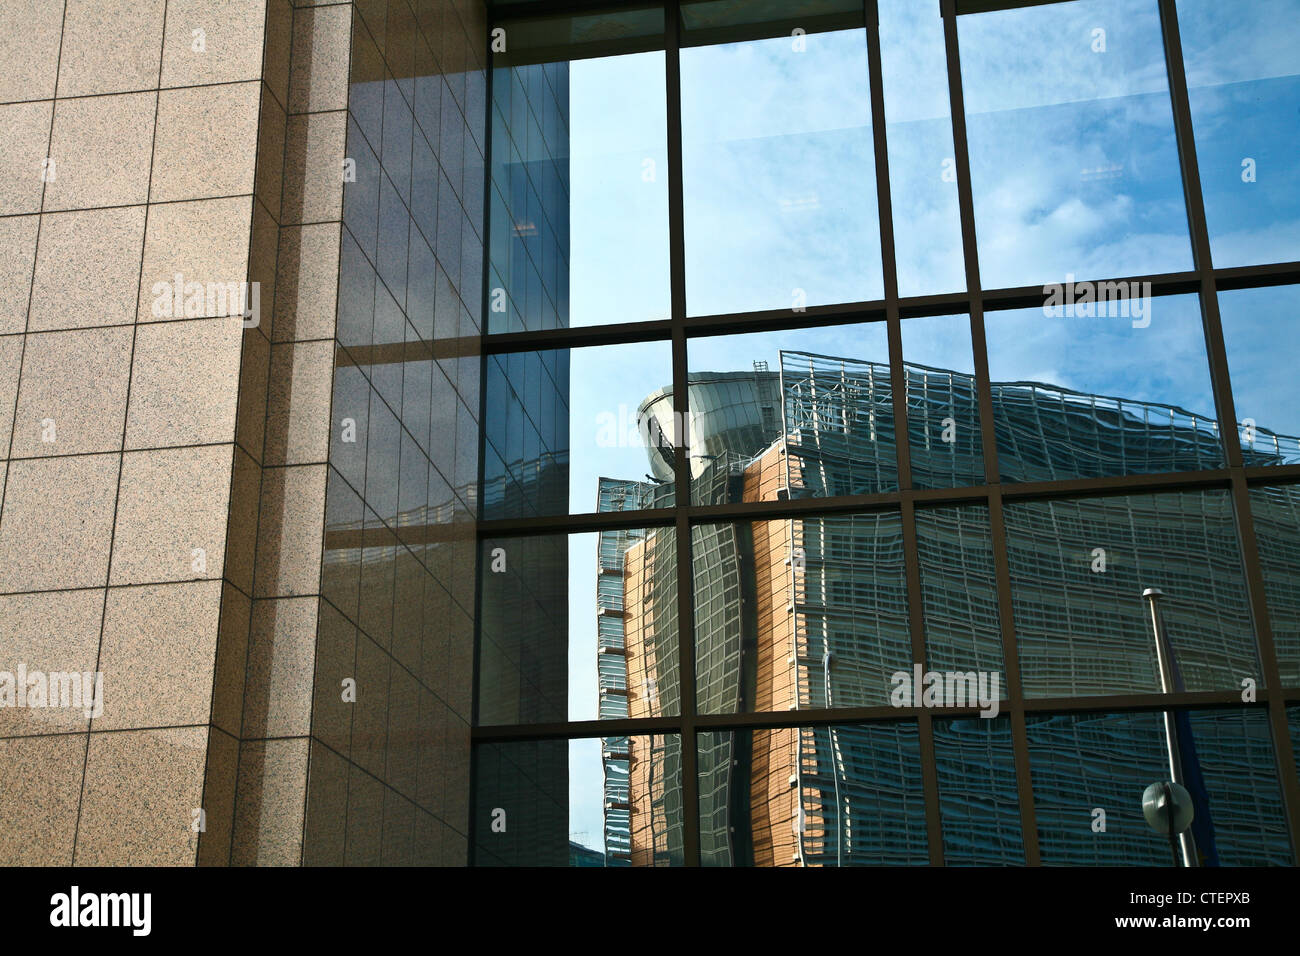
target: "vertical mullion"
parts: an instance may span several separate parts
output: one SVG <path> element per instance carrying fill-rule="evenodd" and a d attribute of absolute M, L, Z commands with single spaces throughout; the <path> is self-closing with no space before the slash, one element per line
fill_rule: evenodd
<path fill-rule="evenodd" d="M 1230 472 L 1234 516 L 1258 647 L 1275 753 L 1275 764 L 1286 810 L 1294 860 L 1300 860 L 1300 789 L 1291 742 L 1263 578 L 1233 400 L 1198 163 L 1175 0 L 1160 0 L 1159 9 L 1176 138 L 1195 267 L 1200 279 L 1200 299 L 1207 352 L 1221 438 Z"/>
<path fill-rule="evenodd" d="M 941 0 L 954 148 L 966 282 L 970 308 L 970 323 L 986 482 L 990 489 L 988 501 L 990 528 L 1010 713 L 1023 844 L 1028 865 L 1040 865 L 1040 857 L 1025 720 L 1024 700 L 1014 622 L 1009 566 L 999 471 L 979 269 L 958 37 L 955 0 Z"/>
<path fill-rule="evenodd" d="M 903 362 L 895 244 L 883 84 L 883 72 L 877 0 L 863 0 L 868 60 L 874 159 L 885 301 L 898 484 L 901 490 L 911 490 L 910 437 L 907 409 L 906 376 Z M 912 662 L 927 663 L 921 598 L 918 541 L 912 500 L 904 495 L 900 508 L 909 628 Z M 929 860 L 931 865 L 944 864 L 940 808 L 932 719 L 923 710 L 918 716 L 920 767 L 926 817 Z"/>
<path fill-rule="evenodd" d="M 695 719 L 696 709 L 693 595 L 692 541 L 687 509 L 691 500 L 688 370 L 685 328 L 686 304 L 684 249 L 684 207 L 682 173 L 681 83 L 680 64 L 680 14 L 677 0 L 665 2 L 665 49 L 669 206 L 669 235 L 673 381 L 675 494 L 674 498 L 677 568 L 678 663 L 680 691 L 680 730 L 682 757 L 683 855 L 686 866 L 699 866 L 699 813 Z"/>
<path fill-rule="evenodd" d="M 485 72 L 485 97 L 483 243 L 484 252 L 481 285 L 481 323 L 479 338 L 479 385 L 477 426 L 478 438 L 476 476 L 477 488 L 475 521 L 480 523 L 483 517 L 486 432 L 484 410 L 486 406 L 489 356 L 484 345 L 489 333 L 491 253 L 490 231 L 493 183 L 492 155 L 494 119 L 493 54 L 489 45 L 486 51 Z M 470 792 L 467 825 L 468 852 L 466 865 L 474 867 L 476 855 L 478 745 L 472 740 L 472 732 L 479 724 L 480 697 L 479 682 L 481 663 L 481 612 L 484 586 L 482 554 L 483 537 L 480 531 L 474 535 L 475 558 L 475 583 L 470 716 L 471 738 L 469 765 Z"/>

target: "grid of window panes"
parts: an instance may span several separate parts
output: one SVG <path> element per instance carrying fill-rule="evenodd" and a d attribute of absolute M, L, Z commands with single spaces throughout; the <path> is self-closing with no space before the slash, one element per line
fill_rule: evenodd
<path fill-rule="evenodd" d="M 677 0 L 585 8 L 519 1 L 498 4 L 491 84 L 480 587 L 485 633 L 476 670 L 474 861 L 525 859 L 576 865 L 1291 865 L 1300 839 L 1300 401 L 1289 357 L 1300 339 L 1300 129 L 1300 0 L 1061 0 L 1031 4 L 990 0 Z M 1143 791 L 1170 778 L 1171 755 L 1195 816 L 1177 850 L 1143 818 Z"/>

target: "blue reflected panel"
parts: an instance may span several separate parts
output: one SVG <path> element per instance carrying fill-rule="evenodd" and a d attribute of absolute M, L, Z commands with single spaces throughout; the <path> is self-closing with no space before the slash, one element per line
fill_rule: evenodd
<path fill-rule="evenodd" d="M 1225 4 L 1211 0 L 1178 0 L 1177 13 L 1207 222 L 1215 267 L 1231 267 L 1300 259 L 1300 138 L 1300 59 L 1295 51 L 1300 40 L 1300 2 L 1296 0 L 1253 0 L 1249 3 Z"/>
<path fill-rule="evenodd" d="M 682 121 L 687 313 L 693 315 L 770 310 L 797 310 L 807 306 L 875 299 L 883 295 L 865 35 L 862 28 L 692 48 L 681 50 Z"/>
<path fill-rule="evenodd" d="M 929 859 L 917 726 L 912 720 L 893 723 L 852 726 L 845 725 L 698 733 L 697 746 L 701 862 L 707 866 L 754 866 L 758 867 L 924 865 Z"/>
<path fill-rule="evenodd" d="M 969 316 L 928 316 L 903 319 L 901 326 L 904 365 L 907 381 L 908 428 L 911 456 L 912 483 L 915 488 L 947 488 L 984 483 L 985 479 L 978 403 Z"/>
<path fill-rule="evenodd" d="M 1292 359 L 1300 348 L 1300 327 L 1295 320 L 1300 311 L 1300 285 L 1221 291 L 1218 296 L 1241 447 L 1246 465 L 1300 464 L 1300 383 Z"/>
<path fill-rule="evenodd" d="M 986 289 L 1066 281 L 1067 275 L 1088 278 L 1133 276 L 1191 269 L 1192 259 L 1156 0 L 1081 0 L 961 16 L 958 27 L 981 281 Z"/>
<path fill-rule="evenodd" d="M 927 652 L 927 666 L 939 671 L 981 672 L 998 675 L 999 698 L 1007 695 L 988 507 L 981 504 L 946 508 L 920 508 L 915 511 Z"/>
<path fill-rule="evenodd" d="M 475 748 L 473 866 L 555 866 L 610 867 L 683 865 L 684 830 L 681 783 L 681 738 L 676 734 L 480 744 Z"/>
<path fill-rule="evenodd" d="M 890 702 L 891 675 L 912 668 L 902 550 L 902 521 L 897 511 L 781 520 L 696 525 L 692 529 L 692 563 L 694 580 L 697 710 L 707 714 L 833 707 L 881 706 Z"/>
<path fill-rule="evenodd" d="M 892 209 L 899 295 L 912 296 L 962 291 L 966 287 L 942 15 L 938 3 L 918 3 L 914 0 L 879 0 L 878 6 Z"/>
<path fill-rule="evenodd" d="M 1027 716 L 1026 725 L 1042 862 L 1047 865 L 1101 865 L 1172 866 L 1173 858 L 1168 839 L 1145 823 L 1141 808 L 1142 794 L 1148 785 L 1169 779 L 1168 753 L 1162 713 L 1145 713 Z M 1259 710 L 1190 711 L 1191 741 L 1179 741 L 1183 767 L 1198 766 L 1205 785 L 1196 801 L 1196 811 L 1206 826 L 1197 850 L 1204 860 L 1216 853 L 1221 865 L 1287 865 L 1292 862 L 1266 712 Z"/>
<path fill-rule="evenodd" d="M 1198 303 L 1195 295 L 1112 299 L 1110 289 L 1097 282 L 1088 288 L 1104 302 L 1055 301 L 1040 308 L 986 314 L 985 325 L 1000 473 L 1003 481 L 1037 481 L 1214 469 L 1224 465 Z"/>
<path fill-rule="evenodd" d="M 479 612 L 478 723 L 488 725 L 672 716 L 680 712 L 674 528 L 622 528 L 589 534 L 561 534 L 485 539 L 481 542 L 482 585 Z"/>
<path fill-rule="evenodd" d="M 671 346 L 667 341 L 574 349 L 500 354 L 487 358 L 484 433 L 486 441 L 482 505 L 484 518 L 497 518 L 666 507 L 674 501 L 672 484 L 650 472 L 654 461 L 667 437 L 644 424 L 638 410 L 646 397 L 671 380 Z M 600 502 L 600 481 L 605 478 L 646 484 L 646 495 L 615 507 Z"/>
<path fill-rule="evenodd" d="M 494 69 L 489 258 L 488 329 L 490 333 L 559 328 L 668 318 L 670 311 L 667 127 L 664 52 L 651 52 L 498 68 Z"/>
<path fill-rule="evenodd" d="M 1265 586 L 1269 617 L 1282 685 L 1286 687 L 1300 687 L 1300 590 L 1295 586 L 1300 577 L 1300 485 L 1253 487 L 1250 492 L 1250 504 Z"/>
<path fill-rule="evenodd" d="M 991 866 L 1024 865 L 1025 860 L 1009 718 L 1003 716 L 991 719 L 967 718 L 933 721 L 933 728 L 943 834 L 944 863 L 951 866 Z"/>
<path fill-rule="evenodd" d="M 1008 555 L 1024 691 L 1027 698 L 1160 692 L 1155 640 L 1144 590 L 1158 587 L 1168 639 L 1187 691 L 1240 690 L 1246 677 L 1263 686 L 1239 555 L 1230 495 L 1217 490 L 1081 499 L 1008 503 L 1005 509 Z"/>
<path fill-rule="evenodd" d="M 570 326 L 662 319 L 670 317 L 667 130 L 664 52 L 654 52 L 576 61 L 569 64 L 570 177 Z"/>
<path fill-rule="evenodd" d="M 898 485 L 887 331 L 883 322 L 688 339 L 689 428 L 692 499 L 696 504 L 834 496 L 896 490 Z M 672 388 L 665 388 L 643 403 L 642 410 L 666 432 L 672 416 Z M 668 457 L 662 455 L 655 474 L 667 478 Z"/>
<path fill-rule="evenodd" d="M 561 83 L 551 63 L 493 68 L 489 218 L 488 289 L 486 326 L 489 333 L 561 328 L 569 325 L 569 149 L 567 63 L 559 65 L 565 76 Z"/>

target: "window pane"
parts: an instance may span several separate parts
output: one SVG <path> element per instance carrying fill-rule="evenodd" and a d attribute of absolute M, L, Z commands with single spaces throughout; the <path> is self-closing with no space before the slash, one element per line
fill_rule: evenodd
<path fill-rule="evenodd" d="M 933 727 L 946 865 L 991 866 L 1025 864 L 1009 717 L 991 719 L 971 718 L 933 721 Z"/>
<path fill-rule="evenodd" d="M 1065 281 L 1066 274 L 1087 278 L 1150 274 L 1191 269 L 1192 261 L 1156 0 L 1082 0 L 961 16 L 959 26 L 963 86 L 982 285 L 997 288 Z"/>
<path fill-rule="evenodd" d="M 1154 587 L 1162 590 L 1161 608 L 1169 642 L 1187 691 L 1240 690 L 1246 677 L 1263 686 L 1241 568 L 1230 498 L 1226 492 L 1207 491 L 1104 498 L 1010 503 L 1005 508 L 1008 554 L 1025 696 L 1046 697 L 1160 692 L 1153 630 L 1144 590 Z"/>
<path fill-rule="evenodd" d="M 1300 687 L 1300 590 L 1295 586 L 1300 577 L 1300 485 L 1283 486 L 1253 488 L 1250 493 L 1253 521 L 1265 583 L 1269 616 L 1283 686 Z"/>
<path fill-rule="evenodd" d="M 671 528 L 635 529 L 582 534 L 483 539 L 481 560 L 484 568 L 480 606 L 479 723 L 485 725 L 677 715 L 680 704 L 676 602 L 675 531 Z"/>
<path fill-rule="evenodd" d="M 1214 266 L 1227 267 L 1300 259 L 1300 194 L 1294 186 L 1300 175 L 1300 129 L 1295 118 L 1300 111 L 1300 61 L 1296 54 L 1295 26 L 1300 20 L 1300 3 L 1295 0 L 1262 0 L 1228 5 L 1212 0 L 1177 0 L 1178 20 Z"/>
<path fill-rule="evenodd" d="M 697 735 L 702 863 L 714 866 L 799 866 L 922 865 L 928 862 L 926 823 L 920 776 L 918 733 L 914 722 L 887 724 L 701 733 Z"/>
<path fill-rule="evenodd" d="M 1300 464 L 1300 385 L 1292 359 L 1300 348 L 1300 327 L 1293 321 L 1300 308 L 1300 285 L 1220 291 L 1219 303 L 1243 457 L 1248 465 Z"/>
<path fill-rule="evenodd" d="M 817 518 L 697 525 L 691 530 L 694 579 L 697 703 L 700 713 L 730 713 L 830 707 L 879 706 L 890 701 L 891 675 L 912 666 L 903 564 L 901 519 L 895 511 L 876 514 L 836 515 Z"/>
<path fill-rule="evenodd" d="M 494 355 L 487 359 L 483 508 L 485 519 L 557 514 L 667 506 L 672 504 L 672 486 L 648 476 L 640 499 L 617 506 L 599 501 L 599 479 L 608 477 L 640 482 L 651 462 L 650 452 L 662 440 L 671 445 L 671 430 L 651 439 L 639 425 L 639 402 L 671 377 L 671 349 L 667 341 L 623 345 Z"/>
<path fill-rule="evenodd" d="M 1145 823 L 1141 806 L 1145 787 L 1169 779 L 1169 760 L 1162 713 L 1144 713 L 1026 716 L 1041 858 L 1046 865 L 1115 865 L 1170 866 L 1173 861 L 1169 841 Z M 1196 833 L 1198 854 L 1209 860 L 1215 852 L 1222 865 L 1289 865 L 1292 861 L 1265 711 L 1188 711 L 1191 742 L 1179 741 L 1183 766 L 1198 765 L 1204 780 L 1204 799 L 1196 800 L 1195 811 L 1206 828 Z"/>
<path fill-rule="evenodd" d="M 910 0 L 879 0 L 881 51 L 895 247 L 899 292 L 903 297 L 961 291 L 966 288 L 943 25 L 940 4 Z"/>
<path fill-rule="evenodd" d="M 939 671 L 978 671 L 998 675 L 1005 695 L 1005 678 L 988 507 L 972 505 L 948 508 L 925 508 L 915 511 L 927 650 L 927 668 Z"/>
<path fill-rule="evenodd" d="M 473 860 L 479 866 L 682 866 L 683 830 L 681 780 L 681 737 L 665 735 L 481 744 L 475 750 L 475 788 L 476 800 Z"/>
<path fill-rule="evenodd" d="M 668 171 L 664 54 L 661 50 L 563 62 L 496 68 L 493 79 L 493 129 L 488 332 L 534 330 L 667 318 L 669 314 Z"/>
<path fill-rule="evenodd" d="M 913 486 L 917 488 L 955 487 L 985 483 L 976 381 L 968 316 L 907 317 L 900 325 L 907 381 L 908 425 Z"/>
<path fill-rule="evenodd" d="M 695 504 L 832 496 L 869 493 L 898 489 L 887 332 L 883 322 L 833 327 L 698 338 L 688 340 L 692 498 Z M 669 387 L 646 406 L 648 414 L 665 425 L 671 421 L 672 395 Z"/>
<path fill-rule="evenodd" d="M 1107 303 L 1106 315 L 1076 304 L 987 314 L 985 323 L 1001 477 L 1005 481 L 1033 481 L 1210 469 L 1224 466 L 1197 298 L 1191 295 L 1140 299 L 1143 316 L 1124 315 L 1114 300 Z"/>
<path fill-rule="evenodd" d="M 822 304 L 876 299 L 883 295 L 865 38 L 865 30 L 855 29 L 683 49 L 681 55 L 683 170 L 687 307 L 688 315 L 795 309 Z"/>

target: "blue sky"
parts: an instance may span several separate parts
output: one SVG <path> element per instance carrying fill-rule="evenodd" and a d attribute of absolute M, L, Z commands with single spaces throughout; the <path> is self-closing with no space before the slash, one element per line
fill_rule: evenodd
<path fill-rule="evenodd" d="M 1155 0 L 1080 0 L 962 19 L 959 30 L 982 282 L 988 288 L 1191 269 L 1192 263 Z M 790 308 L 797 287 L 811 304 L 878 298 L 882 288 L 870 107 L 862 30 L 808 36 L 802 53 L 786 38 L 684 50 L 681 61 L 688 314 Z M 1300 259 L 1300 66 L 1292 32 L 1269 29 L 1268 21 L 1300 23 L 1300 0 L 1259 0 L 1250 4 L 1178 0 L 1212 252 L 1217 266 Z M 663 318 L 668 315 L 667 194 L 663 54 L 658 52 L 571 64 L 571 325 Z M 938 3 L 881 0 L 881 32 L 898 269 L 903 296 L 955 291 L 964 287 L 955 183 L 943 175 L 953 150 Z M 1153 301 L 1150 327 L 1134 329 L 1127 318 L 1047 318 L 1038 310 L 986 316 L 992 379 L 1037 380 L 1089 392 L 1178 405 L 1210 417 L 1213 410 L 1197 300 L 1181 295 Z M 640 478 L 648 469 L 643 448 L 596 446 L 600 415 L 633 417 L 641 398 L 672 379 L 667 342 L 573 351 L 571 382 L 571 510 L 593 510 L 598 476 Z M 1238 416 L 1284 433 L 1300 435 L 1300 405 L 1290 359 L 1300 344 L 1297 289 L 1276 288 L 1220 295 Z M 691 341 L 691 370 L 747 369 L 785 347 L 887 362 L 882 326 L 846 326 Z M 595 535 L 571 539 L 571 718 L 595 716 Z M 905 322 L 905 360 L 971 370 L 968 320 L 960 316 Z M 572 751 L 571 831 L 600 846 L 600 765 L 594 740 Z M 1245 158 L 1255 161 L 1255 181 L 1241 179 Z"/>

